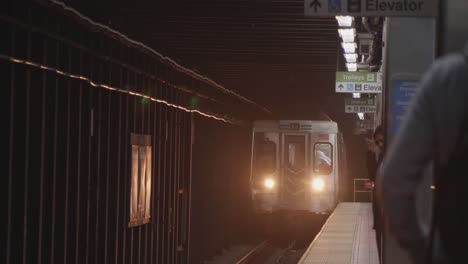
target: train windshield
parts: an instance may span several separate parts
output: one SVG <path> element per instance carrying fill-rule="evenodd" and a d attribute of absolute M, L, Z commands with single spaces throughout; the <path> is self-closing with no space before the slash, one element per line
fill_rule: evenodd
<path fill-rule="evenodd" d="M 332 171 L 332 145 L 329 143 L 317 143 L 314 147 L 314 172 L 318 174 L 325 175 L 329 175 Z"/>
<path fill-rule="evenodd" d="M 253 161 L 255 165 L 254 170 L 255 175 L 267 175 L 272 174 L 276 171 L 277 163 L 277 157 L 278 137 L 277 133 L 270 133 L 256 132 L 254 135 L 254 152 Z"/>

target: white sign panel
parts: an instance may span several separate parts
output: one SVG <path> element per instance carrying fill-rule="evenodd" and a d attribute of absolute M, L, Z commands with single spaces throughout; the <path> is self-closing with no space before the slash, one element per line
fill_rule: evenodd
<path fill-rule="evenodd" d="M 336 72 L 336 80 L 335 91 L 338 93 L 382 93 L 382 74 L 377 72 Z"/>
<path fill-rule="evenodd" d="M 349 105 L 345 106 L 345 113 L 375 113 L 376 111 L 376 106 L 360 106 L 352 105 Z"/>
<path fill-rule="evenodd" d="M 304 0 L 304 12 L 305 16 L 340 16 L 344 15 L 353 16 L 381 16 L 386 17 L 390 16 L 417 17 L 438 17 L 439 1 L 437 0 Z"/>

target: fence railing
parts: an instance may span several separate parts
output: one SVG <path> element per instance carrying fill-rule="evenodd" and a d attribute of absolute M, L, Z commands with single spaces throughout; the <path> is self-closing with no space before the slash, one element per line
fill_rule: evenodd
<path fill-rule="evenodd" d="M 373 181 L 367 178 L 355 178 L 353 182 L 353 202 L 356 202 L 356 195 L 362 193 L 368 193 L 370 196 L 370 200 L 372 203 L 373 197 L 373 190 L 374 186 Z"/>

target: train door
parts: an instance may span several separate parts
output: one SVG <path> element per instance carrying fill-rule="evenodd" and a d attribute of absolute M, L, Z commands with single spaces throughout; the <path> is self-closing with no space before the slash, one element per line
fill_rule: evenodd
<path fill-rule="evenodd" d="M 298 200 L 302 200 L 307 198 L 307 193 L 308 161 L 308 139 L 305 134 L 283 134 L 283 143 L 282 172 L 281 183 L 282 189 L 281 197 L 283 201 L 292 203 Z"/>

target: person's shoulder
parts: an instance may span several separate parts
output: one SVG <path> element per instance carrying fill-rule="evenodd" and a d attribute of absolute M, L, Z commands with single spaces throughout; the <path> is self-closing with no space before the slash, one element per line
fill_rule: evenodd
<path fill-rule="evenodd" d="M 457 53 L 453 53 L 445 55 L 436 59 L 431 70 L 432 74 L 437 74 L 440 76 L 453 76 L 453 74 L 457 74 L 461 73 L 466 74 L 465 70 L 466 70 L 468 62 L 468 57 L 461 52 Z"/>

